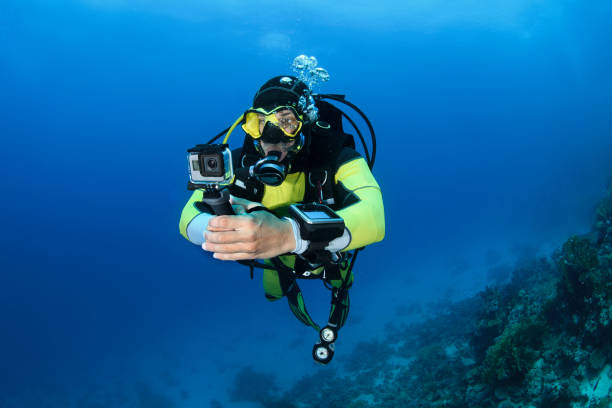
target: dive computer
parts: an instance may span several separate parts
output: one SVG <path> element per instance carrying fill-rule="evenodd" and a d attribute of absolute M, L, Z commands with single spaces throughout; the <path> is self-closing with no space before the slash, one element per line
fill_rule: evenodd
<path fill-rule="evenodd" d="M 289 213 L 292 219 L 296 221 L 300 229 L 301 238 L 312 243 L 329 243 L 330 241 L 343 235 L 345 227 L 344 220 L 328 207 L 322 204 L 312 203 L 308 204 L 294 204 L 289 207 Z"/>

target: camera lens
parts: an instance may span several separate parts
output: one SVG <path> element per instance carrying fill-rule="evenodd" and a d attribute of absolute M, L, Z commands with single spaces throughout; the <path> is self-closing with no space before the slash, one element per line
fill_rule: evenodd
<path fill-rule="evenodd" d="M 209 158 L 206 163 L 208 168 L 211 170 L 213 170 L 217 169 L 218 165 L 218 162 L 216 158 Z"/>
<path fill-rule="evenodd" d="M 199 156 L 201 171 L 202 176 L 206 178 L 214 177 L 215 178 L 223 177 L 226 170 L 225 161 L 223 155 L 217 152 L 204 152 L 206 153 Z"/>

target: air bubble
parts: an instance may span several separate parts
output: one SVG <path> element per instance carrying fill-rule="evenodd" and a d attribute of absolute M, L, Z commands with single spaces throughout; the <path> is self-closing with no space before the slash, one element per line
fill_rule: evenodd
<path fill-rule="evenodd" d="M 292 65 L 293 69 L 298 70 L 302 70 L 306 68 L 308 64 L 309 60 L 309 56 L 308 58 L 307 56 L 302 54 L 302 55 L 297 56 L 294 60 Z"/>
<path fill-rule="evenodd" d="M 295 58 L 291 66 L 297 77 L 307 85 L 311 89 L 320 82 L 325 82 L 329 80 L 330 76 L 327 70 L 318 66 L 318 60 L 313 56 L 309 56 L 302 54 Z"/>
<path fill-rule="evenodd" d="M 308 86 L 308 90 L 299 99 L 298 105 L 302 111 L 308 118 L 310 122 L 314 123 L 318 118 L 318 110 L 316 106 L 315 101 L 312 95 L 315 86 L 320 83 L 328 81 L 330 76 L 327 70 L 321 67 L 317 67 L 318 63 L 316 57 L 302 54 L 294 58 L 293 62 L 291 66 L 296 75 L 296 77 Z"/>
<path fill-rule="evenodd" d="M 323 69 L 325 68 L 318 67 L 313 71 L 317 74 L 316 75 L 321 82 L 325 82 L 329 80 L 330 78 L 330 76 L 327 70 Z"/>

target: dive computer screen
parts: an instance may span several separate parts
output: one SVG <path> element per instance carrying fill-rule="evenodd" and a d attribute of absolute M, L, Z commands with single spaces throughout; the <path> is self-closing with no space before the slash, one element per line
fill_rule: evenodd
<path fill-rule="evenodd" d="M 328 214 L 322 211 L 303 211 L 306 216 L 311 219 L 327 219 L 332 218 Z"/>

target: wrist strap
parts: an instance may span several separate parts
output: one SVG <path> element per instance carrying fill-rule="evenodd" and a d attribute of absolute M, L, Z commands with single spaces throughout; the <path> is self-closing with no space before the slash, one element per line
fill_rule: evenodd
<path fill-rule="evenodd" d="M 291 252 L 299 255 L 305 252 L 308 248 L 310 244 L 310 241 L 301 238 L 300 230 L 299 226 L 296 221 L 289 217 L 284 217 L 283 219 L 289 220 L 291 224 L 295 241 L 296 241 L 296 248 Z"/>

